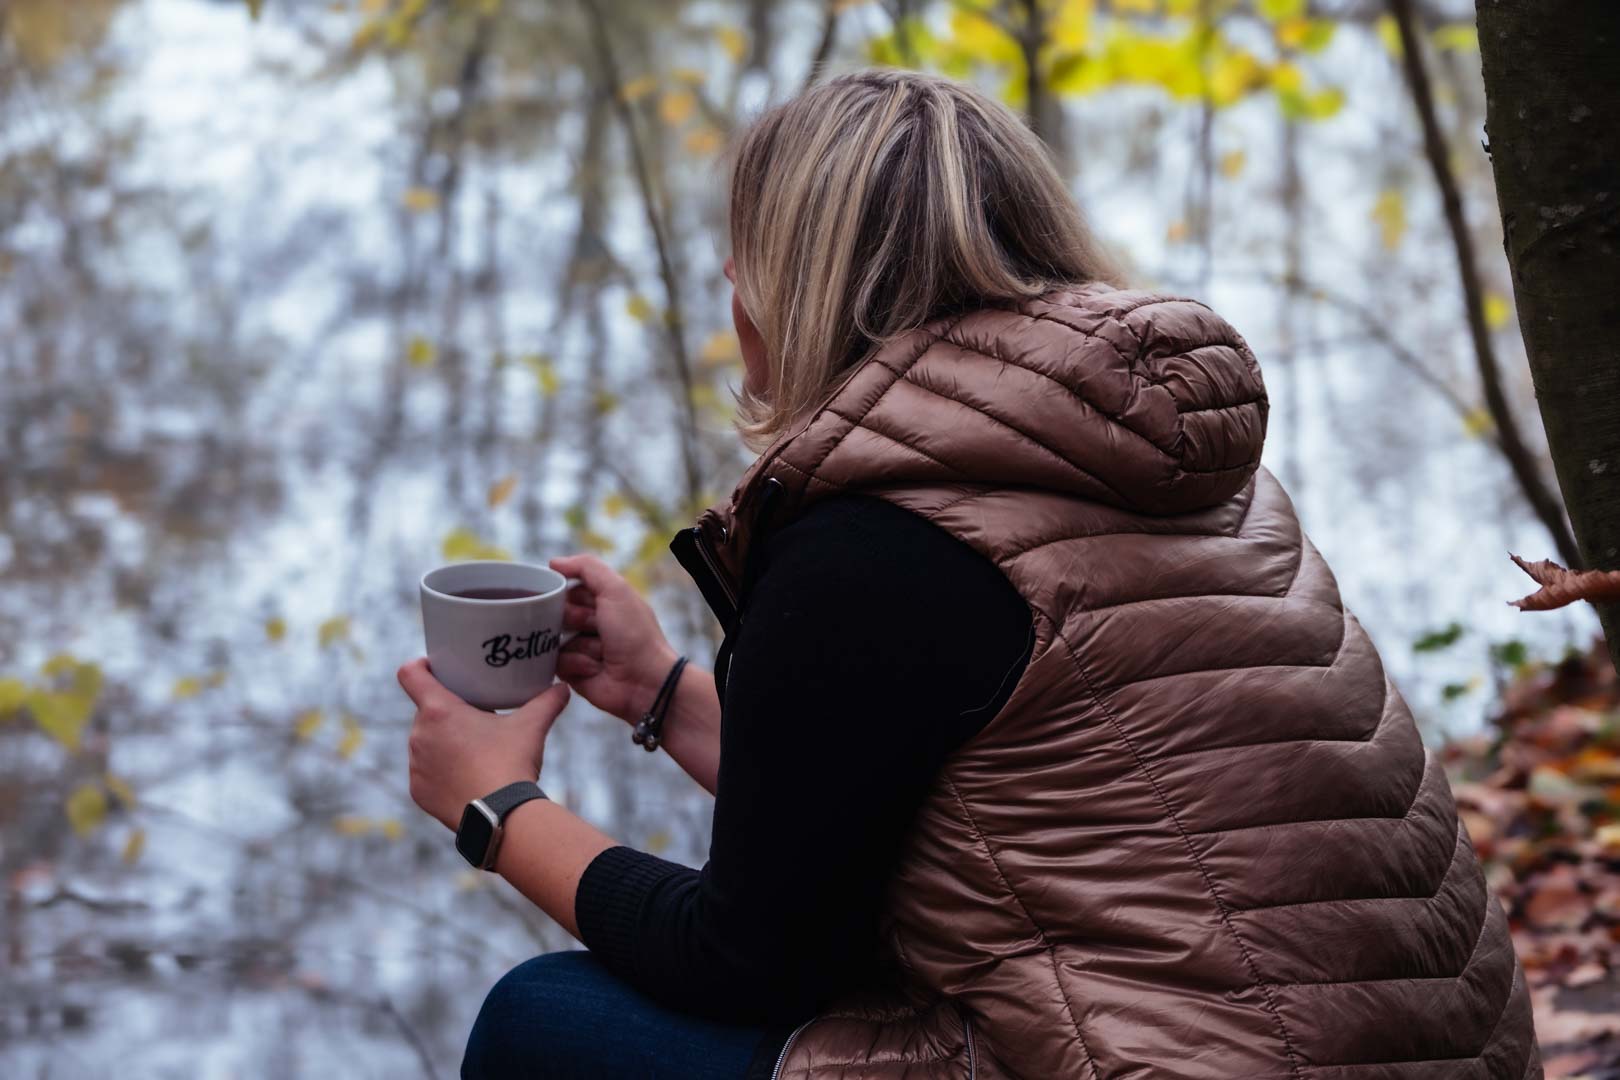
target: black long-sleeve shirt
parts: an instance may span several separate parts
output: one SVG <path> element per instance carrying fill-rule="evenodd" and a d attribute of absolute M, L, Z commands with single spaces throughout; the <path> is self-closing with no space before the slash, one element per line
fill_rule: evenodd
<path fill-rule="evenodd" d="M 624 846 L 608 849 L 591 861 L 576 890 L 576 912 L 583 941 L 611 970 L 652 997 L 676 1008 L 727 1022 L 778 1025 L 809 1017 L 830 996 L 857 981 L 876 952 L 880 900 L 905 833 L 945 758 L 994 717 L 1022 673 L 1032 641 L 1029 607 L 994 564 L 926 519 L 871 496 L 841 495 L 825 499 L 766 539 L 762 564 L 747 599 L 746 617 L 734 632 L 723 682 L 720 760 L 709 860 L 700 871 Z"/>

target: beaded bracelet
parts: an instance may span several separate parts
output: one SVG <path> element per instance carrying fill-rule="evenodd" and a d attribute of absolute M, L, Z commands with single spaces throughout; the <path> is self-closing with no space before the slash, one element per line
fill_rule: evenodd
<path fill-rule="evenodd" d="M 632 734 L 632 740 L 649 752 L 656 751 L 660 743 L 662 726 L 681 674 L 689 659 L 683 655 L 679 657 L 670 670 L 652 704 L 636 725 Z"/>

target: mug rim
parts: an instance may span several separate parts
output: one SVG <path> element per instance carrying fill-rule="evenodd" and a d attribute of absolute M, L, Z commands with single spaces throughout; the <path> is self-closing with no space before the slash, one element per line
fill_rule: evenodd
<path fill-rule="evenodd" d="M 461 603 L 481 605 L 515 605 L 549 599 L 566 590 L 570 581 L 565 575 L 551 567 L 539 564 L 511 560 L 477 559 L 441 564 L 423 573 L 418 583 L 422 591 L 442 600 Z M 476 565 L 493 565 L 510 566 L 542 571 L 556 576 L 560 581 L 554 588 L 535 595 L 500 599 L 481 599 L 464 597 L 445 592 L 428 584 L 427 578 L 441 571 Z"/>

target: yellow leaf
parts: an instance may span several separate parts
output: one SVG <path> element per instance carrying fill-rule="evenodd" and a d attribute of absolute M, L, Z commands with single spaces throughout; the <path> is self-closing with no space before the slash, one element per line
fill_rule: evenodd
<path fill-rule="evenodd" d="M 1114 12 L 1121 14 L 1138 14 L 1149 15 L 1156 14 L 1158 9 L 1158 0 L 1115 0 L 1113 6 Z"/>
<path fill-rule="evenodd" d="M 1484 297 L 1484 317 L 1489 328 L 1493 330 L 1501 329 L 1508 324 L 1512 317 L 1512 308 L 1507 298 L 1498 293 L 1490 292 Z"/>
<path fill-rule="evenodd" d="M 223 685 L 228 673 L 222 669 L 216 669 L 203 679 L 203 685 L 208 688 L 216 688 Z"/>
<path fill-rule="evenodd" d="M 94 698 L 70 692 L 58 692 L 35 688 L 26 695 L 25 704 L 37 725 L 44 733 L 70 750 L 78 748 L 83 730 L 93 710 Z"/>
<path fill-rule="evenodd" d="M 713 367 L 740 357 L 736 336 L 732 332 L 721 330 L 716 331 L 707 338 L 700 352 L 700 360 L 704 366 Z"/>
<path fill-rule="evenodd" d="M 442 545 L 442 552 L 445 558 L 454 561 L 463 561 L 487 559 L 500 560 L 510 560 L 510 555 L 505 549 L 487 544 L 469 529 L 460 526 L 447 535 Z"/>
<path fill-rule="evenodd" d="M 1387 189 L 1379 194 L 1371 214 L 1372 219 L 1381 227 L 1382 244 L 1386 250 L 1394 250 L 1399 246 L 1406 230 L 1407 222 L 1403 198 L 1400 192 L 1394 189 Z"/>
<path fill-rule="evenodd" d="M 438 192 L 431 188 L 413 187 L 406 190 L 402 198 L 404 206 L 412 212 L 427 212 L 433 210 L 439 205 L 440 199 Z"/>
<path fill-rule="evenodd" d="M 613 541 L 603 534 L 587 527 L 578 530 L 576 536 L 577 542 L 586 549 L 600 553 L 612 552 L 614 546 Z"/>
<path fill-rule="evenodd" d="M 1299 17 L 1304 14 L 1307 6 L 1306 0 L 1257 0 L 1256 9 L 1264 17 L 1273 21 Z"/>
<path fill-rule="evenodd" d="M 542 394 L 547 397 L 555 395 L 560 388 L 560 379 L 550 358 L 542 354 L 531 354 L 523 357 L 521 362 L 535 373 Z"/>
<path fill-rule="evenodd" d="M 1494 428 L 1494 423 L 1489 411 L 1482 407 L 1478 407 L 1469 411 L 1463 418 L 1463 425 L 1466 435 L 1477 438 L 1482 438 L 1489 434 Z"/>
<path fill-rule="evenodd" d="M 361 7 L 362 11 L 368 14 L 377 14 L 383 11 L 389 6 L 390 0 L 361 0 Z"/>
<path fill-rule="evenodd" d="M 105 792 L 95 783 L 84 783 L 72 792 L 65 804 L 66 814 L 71 825 L 76 834 L 83 836 L 91 832 L 105 820 L 108 808 Z"/>
<path fill-rule="evenodd" d="M 1166 237 L 1167 241 L 1173 244 L 1185 242 L 1190 232 L 1188 224 L 1182 219 L 1174 222 L 1168 227 Z"/>
<path fill-rule="evenodd" d="M 950 22 L 954 44 L 966 53 L 970 59 L 997 64 L 1010 63 L 1020 58 L 1020 46 L 996 22 L 980 11 L 958 7 L 953 13 Z"/>
<path fill-rule="evenodd" d="M 1074 52 L 1084 49 L 1090 41 L 1094 0 L 1061 0 L 1055 11 L 1051 12 L 1048 28 L 1049 37 L 1054 48 L 1066 52 Z"/>
<path fill-rule="evenodd" d="M 263 0 L 246 0 L 246 4 L 250 17 L 254 21 L 258 21 L 262 12 Z"/>
<path fill-rule="evenodd" d="M 1398 58 L 1403 55 L 1403 46 L 1398 25 L 1394 17 L 1388 14 L 1383 14 L 1376 20 L 1375 27 L 1378 38 L 1392 55 Z"/>
<path fill-rule="evenodd" d="M 633 557 L 633 562 L 638 565 L 646 565 L 662 559 L 667 553 L 667 537 L 662 529 L 656 529 L 645 534 Z"/>
<path fill-rule="evenodd" d="M 1454 23 L 1437 28 L 1432 35 L 1432 39 L 1437 48 L 1465 52 L 1474 52 L 1479 50 L 1479 41 L 1477 27 L 1471 23 Z"/>
<path fill-rule="evenodd" d="M 126 810 L 133 809 L 136 804 L 136 797 L 133 789 L 125 779 L 109 773 L 104 775 L 103 781 L 107 789 L 118 801 L 121 807 Z"/>
<path fill-rule="evenodd" d="M 492 484 L 488 491 L 487 498 L 488 505 L 492 508 L 497 507 L 508 500 L 515 489 L 517 482 L 517 474 L 509 474 Z"/>
<path fill-rule="evenodd" d="M 1266 70 L 1252 54 L 1242 51 L 1222 54 L 1214 64 L 1210 75 L 1208 91 L 1211 102 L 1217 106 L 1225 106 L 1233 104 L 1252 91 L 1266 84 L 1268 76 Z"/>
<path fill-rule="evenodd" d="M 57 653 L 50 657 L 41 667 L 41 673 L 49 678 L 65 673 L 76 671 L 79 662 L 69 653 Z"/>
<path fill-rule="evenodd" d="M 1271 69 L 1270 82 L 1274 89 L 1285 92 L 1292 91 L 1299 91 L 1303 86 L 1304 78 L 1302 70 L 1296 65 L 1289 63 L 1280 63 Z"/>
<path fill-rule="evenodd" d="M 672 90 L 664 93 L 659 100 L 659 115 L 669 125 L 678 125 L 683 123 L 694 113 L 697 102 L 695 96 L 688 90 Z"/>
<path fill-rule="evenodd" d="M 680 67 L 672 70 L 670 74 L 676 80 L 693 87 L 701 87 L 707 80 L 707 76 L 703 71 L 689 67 Z"/>
<path fill-rule="evenodd" d="M 285 638 L 287 626 L 284 619 L 278 616 L 265 621 L 265 632 L 268 639 L 273 642 L 280 642 Z"/>
<path fill-rule="evenodd" d="M 634 319 L 645 322 L 653 316 L 653 308 L 650 302 L 638 292 L 630 296 L 626 302 L 626 311 Z"/>
<path fill-rule="evenodd" d="M 693 406 L 699 410 L 703 410 L 719 408 L 722 404 L 718 392 L 712 384 L 705 382 L 692 384 L 690 395 Z"/>
<path fill-rule="evenodd" d="M 344 815 L 333 818 L 332 825 L 335 831 L 341 835 L 351 837 L 363 836 L 372 831 L 374 822 L 368 817 L 352 815 Z"/>
<path fill-rule="evenodd" d="M 28 696 L 28 687 L 20 679 L 12 678 L 0 679 L 0 718 L 8 718 L 18 712 Z"/>
<path fill-rule="evenodd" d="M 622 493 L 615 491 L 604 497 L 601 506 L 602 513 L 610 517 L 616 517 L 624 512 L 628 507 L 628 501 Z"/>
<path fill-rule="evenodd" d="M 1238 176 L 1243 170 L 1246 164 L 1246 152 L 1241 149 L 1235 149 L 1221 156 L 1219 160 L 1219 169 L 1222 175 L 1229 178 Z"/>
<path fill-rule="evenodd" d="M 1326 19 L 1313 19 L 1301 17 L 1287 19 L 1278 23 L 1275 30 L 1277 40 L 1283 47 L 1312 53 L 1319 52 L 1330 43 L 1338 24 Z"/>
<path fill-rule="evenodd" d="M 648 835 L 643 846 L 645 851 L 655 855 L 667 850 L 671 842 L 671 835 L 666 830 L 658 830 Z"/>
<path fill-rule="evenodd" d="M 324 713 L 319 709 L 309 709 L 297 715 L 294 720 L 293 731 L 296 738 L 301 741 L 308 741 L 320 729 L 324 722 Z"/>
<path fill-rule="evenodd" d="M 646 568 L 642 566 L 632 565 L 624 569 L 621 576 L 637 593 L 645 593 L 651 588 L 651 577 Z"/>
<path fill-rule="evenodd" d="M 721 26 L 716 28 L 715 33 L 716 38 L 722 48 L 734 62 L 742 62 L 747 52 L 747 37 L 741 30 L 728 26 Z"/>
<path fill-rule="evenodd" d="M 657 87 L 657 79 L 652 74 L 645 74 L 623 84 L 620 89 L 620 96 L 627 102 L 632 103 L 644 97 Z"/>
<path fill-rule="evenodd" d="M 343 759 L 347 760 L 352 758 L 362 745 L 364 738 L 364 734 L 358 721 L 353 716 L 346 714 L 341 719 L 343 734 L 337 746 L 337 753 Z"/>
<path fill-rule="evenodd" d="M 406 357 L 411 366 L 424 367 L 431 365 L 436 357 L 436 349 L 433 343 L 419 335 L 412 337 L 408 343 Z"/>
<path fill-rule="evenodd" d="M 178 679 L 175 683 L 171 695 L 178 700 L 196 696 L 202 690 L 202 681 L 194 676 L 188 676 Z"/>
<path fill-rule="evenodd" d="M 723 144 L 723 137 L 717 129 L 709 126 L 705 126 L 689 131 L 684 140 L 684 144 L 687 151 L 693 155 L 702 156 L 711 154 L 720 149 Z"/>
<path fill-rule="evenodd" d="M 318 628 L 318 643 L 323 649 L 348 636 L 350 627 L 349 617 L 342 615 L 336 615 L 322 622 Z"/>
<path fill-rule="evenodd" d="M 128 834 L 121 855 L 122 861 L 127 865 L 134 865 L 142 856 L 146 843 L 146 834 L 143 828 L 135 827 Z"/>
<path fill-rule="evenodd" d="M 600 415 L 604 415 L 614 410 L 619 404 L 619 398 L 610 391 L 601 390 L 594 395 L 592 404 L 596 412 Z"/>
<path fill-rule="evenodd" d="M 392 841 L 396 841 L 404 837 L 404 825 L 400 820 L 393 818 L 387 818 L 378 823 L 379 830 L 383 836 Z"/>
<path fill-rule="evenodd" d="M 470 869 L 461 872 L 456 879 L 456 886 L 459 891 L 472 891 L 482 888 L 485 884 L 486 872 L 474 869 Z"/>

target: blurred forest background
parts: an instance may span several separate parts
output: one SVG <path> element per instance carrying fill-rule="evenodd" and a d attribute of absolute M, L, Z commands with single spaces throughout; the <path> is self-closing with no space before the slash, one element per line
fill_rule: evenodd
<path fill-rule="evenodd" d="M 1587 607 L 1526 616 L 1503 603 L 1530 590 L 1506 555 L 1568 556 L 1513 306 L 1483 130 L 1479 44 L 1465 0 L 524 0 L 3 0 L 0 13 L 0 1076 L 38 1078 L 450 1077 L 482 993 L 512 963 L 572 943 L 498 880 L 470 871 L 406 795 L 404 736 L 412 713 L 392 672 L 422 649 L 416 578 L 445 558 L 599 551 L 651 595 L 673 639 L 706 661 L 716 640 L 705 608 L 665 546 L 696 508 L 726 493 L 748 460 L 728 425 L 740 362 L 729 322 L 721 154 L 732 129 L 821 73 L 874 64 L 919 66 L 975 81 L 1024 112 L 1052 146 L 1081 203 L 1142 284 L 1205 298 L 1230 318 L 1260 354 L 1274 404 L 1266 463 L 1280 475 L 1436 749 L 1450 761 L 1467 823 L 1512 917 L 1535 991 L 1550 1076 L 1616 1075 L 1606 1047 L 1619 997 L 1609 967 L 1620 925 L 1620 698 Z M 624 726 L 575 700 L 547 749 L 547 789 L 622 840 L 697 865 L 706 852 L 709 802 L 667 758 L 634 747 Z M 1421 42 L 1445 151 L 1427 157 L 1402 54 Z M 1476 263 L 1478 288 L 1462 288 L 1458 250 Z M 1482 313 L 1489 339 L 1469 338 L 1468 308 Z M 1459 196 L 1448 219 L 1438 174 Z"/>

